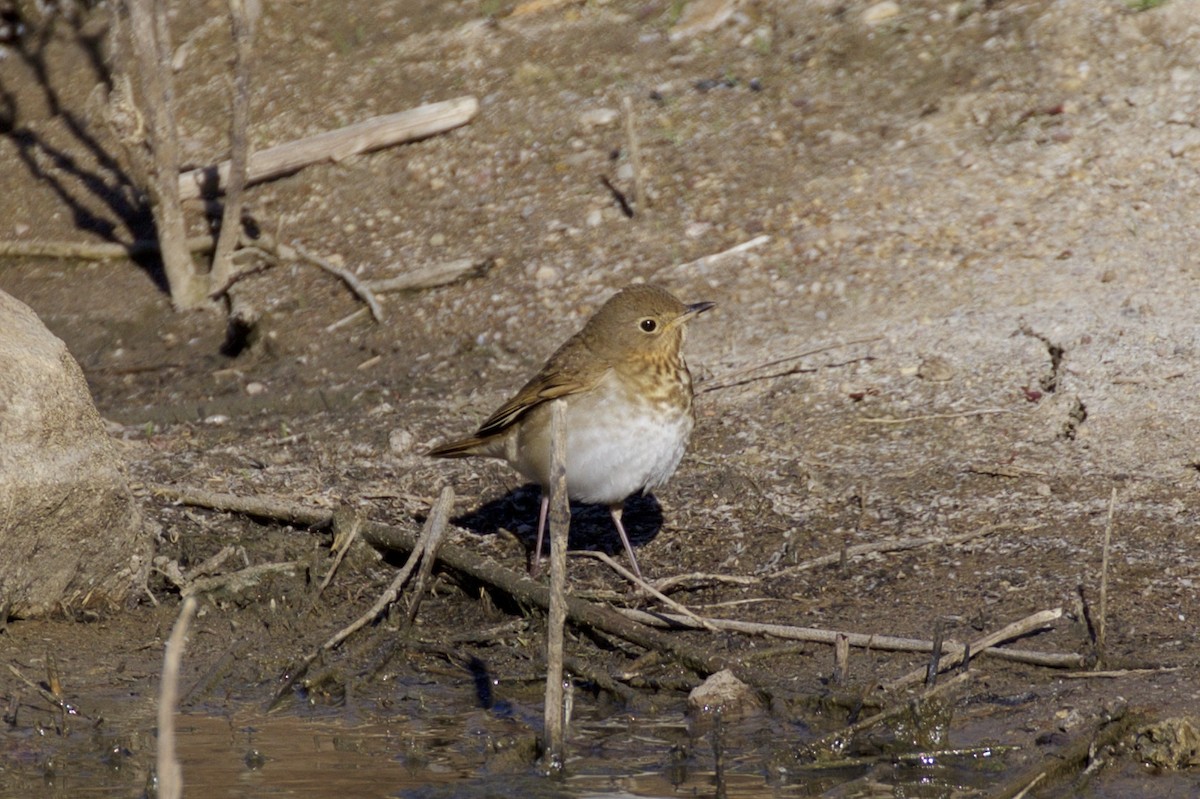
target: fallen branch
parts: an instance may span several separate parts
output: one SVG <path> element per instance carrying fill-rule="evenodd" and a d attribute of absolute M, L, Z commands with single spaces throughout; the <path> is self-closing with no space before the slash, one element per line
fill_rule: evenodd
<path fill-rule="evenodd" d="M 398 597 L 401 590 L 431 543 L 441 537 L 445 528 L 454 497 L 453 490 L 447 486 L 442 492 L 431 512 L 418 539 L 414 543 L 406 563 L 369 610 L 334 634 L 289 671 L 288 679 L 280 687 L 268 705 L 273 708 L 307 673 L 309 668 L 323 652 L 333 650 L 355 632 L 380 617 Z"/>
<path fill-rule="evenodd" d="M 20 241 L 0 241 L 0 257 L 52 258 L 66 260 L 110 260 L 139 257 L 148 254 L 157 254 L 160 250 L 159 242 L 150 240 L 140 240 L 126 243 L 122 242 Z M 207 234 L 186 239 L 186 247 L 190 253 L 202 253 L 211 251 L 214 246 L 213 238 Z"/>
<path fill-rule="evenodd" d="M 942 657 L 936 667 L 939 672 L 959 665 L 965 658 L 976 657 L 981 653 L 1005 641 L 1020 637 L 1034 631 L 1048 627 L 1064 613 L 1062 607 L 1050 610 L 1044 610 L 1030 615 L 970 643 L 966 651 L 961 650 L 952 652 Z M 891 692 L 922 681 L 926 678 L 927 666 L 921 666 L 897 679 L 883 685 L 881 689 Z"/>
<path fill-rule="evenodd" d="M 367 281 L 366 286 L 377 293 L 427 289 L 447 285 L 458 281 L 486 275 L 495 265 L 495 258 L 478 259 L 464 258 L 409 270 L 402 274 L 393 277 Z"/>
<path fill-rule="evenodd" d="M 751 622 L 708 617 L 703 619 L 718 630 L 831 645 L 836 645 L 840 637 L 844 636 L 849 646 L 877 651 L 932 652 L 934 643 L 928 640 L 802 627 L 769 623 Z M 985 654 L 1006 660 L 1051 668 L 1082 668 L 1085 664 L 1085 657 L 1072 653 L 1062 654 L 1024 650 L 991 648 L 979 652 L 972 643 L 971 656 Z M 656 613 L 635 609 L 620 609 L 620 613 L 628 618 L 650 626 L 686 628 L 698 628 L 699 624 L 683 615 Z M 961 656 L 964 649 L 963 645 L 944 641 L 943 648 Z"/>
<path fill-rule="evenodd" d="M 379 323 L 383 322 L 383 312 L 370 288 L 361 281 L 351 271 L 335 265 L 323 258 L 312 253 L 296 242 L 292 242 L 290 247 L 279 247 L 280 257 L 287 257 L 283 254 L 289 249 L 300 258 L 338 277 L 368 306 L 375 321 Z"/>
<path fill-rule="evenodd" d="M 668 597 L 654 586 L 619 564 L 605 553 L 590 551 L 579 551 L 572 554 L 578 557 L 586 557 L 597 560 L 607 565 L 621 577 L 690 620 L 696 625 L 705 629 L 715 632 L 717 628 L 685 606 Z"/>
<path fill-rule="evenodd" d="M 427 137 L 453 129 L 469 122 L 478 113 L 479 105 L 475 97 L 465 96 L 367 120 L 335 130 L 283 144 L 250 154 L 247 160 L 246 186 L 296 171 L 306 166 L 323 161 L 339 161 L 356 154 Z M 212 196 L 222 191 L 227 183 L 230 169 L 229 160 L 216 165 L 184 172 L 179 178 L 179 192 L 182 199 L 194 199 L 204 196 Z"/>
<path fill-rule="evenodd" d="M 646 649 L 663 653 L 704 677 L 730 667 L 731 663 L 717 653 L 694 647 L 649 627 L 626 618 L 610 608 L 583 601 L 576 597 L 567 596 L 567 617 L 575 624 L 604 632 Z M 330 511 L 317 510 L 276 498 L 251 498 L 157 485 L 150 488 L 157 495 L 184 504 L 231 512 L 243 513 L 261 519 L 269 519 L 321 529 L 328 528 L 332 515 Z M 546 587 L 481 555 L 477 551 L 448 542 L 441 547 L 438 559 L 445 566 L 471 579 L 504 592 L 523 606 L 549 609 L 549 592 Z M 416 535 L 410 530 L 367 521 L 361 534 L 362 539 L 378 549 L 410 553 L 418 545 Z M 769 686 L 756 686 L 769 694 Z"/>
<path fill-rule="evenodd" d="M 1022 528 L 1010 523 L 1001 523 L 986 526 L 970 532 L 949 536 L 925 536 L 881 541 L 849 547 L 842 551 L 821 556 L 780 570 L 767 576 L 769 580 L 796 574 L 804 571 L 844 562 L 850 558 L 868 554 L 902 551 L 936 545 L 953 546 L 991 535 L 1001 530 L 1011 529 L 1026 533 L 1028 528 Z"/>

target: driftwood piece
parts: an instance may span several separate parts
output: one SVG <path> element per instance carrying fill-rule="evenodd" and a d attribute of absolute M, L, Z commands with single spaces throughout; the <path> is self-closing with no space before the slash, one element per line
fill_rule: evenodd
<path fill-rule="evenodd" d="M 296 171 L 305 166 L 328 160 L 336 162 L 353 155 L 434 135 L 464 125 L 478 113 L 479 105 L 475 97 L 465 96 L 388 115 L 376 117 L 332 131 L 268 148 L 248 155 L 246 183 L 250 185 Z M 230 163 L 225 161 L 217 165 L 191 170 L 179 176 L 179 191 L 183 200 L 218 194 L 228 182 Z"/>
<path fill-rule="evenodd" d="M 495 259 L 491 258 L 480 259 L 464 258 L 409 270 L 404 273 L 393 277 L 367 281 L 366 286 L 376 293 L 386 293 L 400 291 L 427 289 L 450 284 L 457 281 L 486 275 L 495 264 Z"/>
<path fill-rule="evenodd" d="M 927 640 L 803 627 L 770 623 L 761 623 L 708 617 L 703 620 L 722 631 L 833 645 L 843 638 L 849 646 L 879 651 L 932 652 L 934 642 Z M 1075 653 L 1050 653 L 1018 649 L 976 648 L 978 641 L 970 647 L 971 656 L 986 655 L 1016 662 L 1053 668 L 1082 668 L 1086 663 L 1085 657 Z M 621 609 L 621 613 L 630 619 L 652 626 L 698 628 L 700 623 L 681 614 L 653 613 L 636 609 Z M 943 647 L 951 651 L 951 655 L 961 655 L 965 649 L 962 645 L 947 641 Z"/>

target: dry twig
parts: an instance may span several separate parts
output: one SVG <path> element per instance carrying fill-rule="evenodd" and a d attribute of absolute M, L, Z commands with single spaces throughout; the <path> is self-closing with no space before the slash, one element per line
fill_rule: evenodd
<path fill-rule="evenodd" d="M 465 96 L 363 121 L 343 128 L 269 148 L 249 155 L 247 163 L 247 186 L 293 172 L 311 164 L 326 161 L 337 162 L 353 155 L 430 136 L 453 129 L 469 122 L 478 112 L 478 101 L 473 97 Z M 178 177 L 180 196 L 184 199 L 193 199 L 220 192 L 228 180 L 230 165 L 228 161 L 215 165 L 184 173 Z"/>
<path fill-rule="evenodd" d="M 991 535 L 1001 530 L 1011 529 L 1026 533 L 1029 528 L 1022 528 L 1010 523 L 999 523 L 986 526 L 970 532 L 948 536 L 925 536 L 881 541 L 852 546 L 838 552 L 825 555 L 782 569 L 769 575 L 768 579 L 776 579 L 816 568 L 842 563 L 850 558 L 866 554 L 902 551 L 936 545 L 953 546 Z"/>

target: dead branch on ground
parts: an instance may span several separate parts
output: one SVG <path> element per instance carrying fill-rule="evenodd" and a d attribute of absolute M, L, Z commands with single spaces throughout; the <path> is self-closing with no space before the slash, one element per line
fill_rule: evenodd
<path fill-rule="evenodd" d="M 164 799 L 181 799 L 183 792 L 182 772 L 175 745 L 175 714 L 178 701 L 178 688 L 179 672 L 188 629 L 198 603 L 194 597 L 187 597 L 184 601 L 165 648 L 157 714 L 158 733 L 156 747 L 156 767 L 158 779 L 158 795 Z"/>
<path fill-rule="evenodd" d="M 439 134 L 466 124 L 478 113 L 479 103 L 473 96 L 464 96 L 374 118 L 341 128 L 250 153 L 247 160 L 247 186 L 297 171 L 305 166 L 328 161 L 337 162 L 358 154 Z M 182 199 L 192 199 L 215 195 L 227 185 L 230 163 L 226 161 L 219 164 L 189 171 L 179 176 L 179 189 Z"/>
<path fill-rule="evenodd" d="M 929 652 L 933 651 L 933 641 L 872 634 L 705 617 L 704 621 L 719 630 L 830 645 L 836 645 L 842 635 L 850 646 L 878 651 Z M 1026 650 L 995 648 L 994 644 L 983 650 L 975 649 L 977 642 L 970 647 L 971 657 L 984 654 L 1015 662 L 1052 668 L 1082 668 L 1086 662 L 1084 656 L 1073 653 L 1050 653 Z M 650 626 L 667 627 L 698 628 L 697 622 L 685 616 L 676 614 L 654 613 L 636 609 L 620 609 L 619 612 L 631 619 Z M 944 642 L 944 648 L 961 657 L 966 647 L 953 642 Z"/>
<path fill-rule="evenodd" d="M 998 523 L 965 533 L 947 536 L 925 536 L 881 541 L 852 546 L 836 553 L 827 554 L 780 570 L 769 575 L 769 579 L 775 579 L 817 568 L 842 563 L 850 558 L 867 554 L 903 551 L 935 545 L 953 546 L 991 535 L 1002 530 L 1014 530 L 1027 533 L 1030 528 L 1022 528 L 1012 523 Z"/>

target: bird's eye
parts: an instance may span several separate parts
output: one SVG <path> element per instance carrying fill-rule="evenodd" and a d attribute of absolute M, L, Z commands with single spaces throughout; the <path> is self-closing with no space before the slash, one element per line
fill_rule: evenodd
<path fill-rule="evenodd" d="M 641 330 L 647 333 L 652 333 L 657 329 L 658 323 L 653 318 L 647 318 L 640 321 L 639 326 Z"/>

